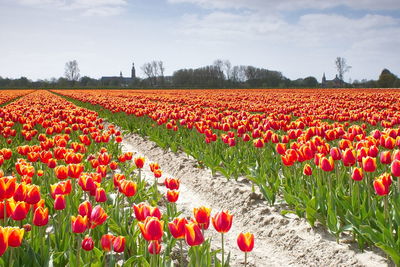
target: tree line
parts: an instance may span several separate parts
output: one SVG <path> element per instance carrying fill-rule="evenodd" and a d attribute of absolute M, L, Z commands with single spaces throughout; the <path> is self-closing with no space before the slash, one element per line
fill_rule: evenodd
<path fill-rule="evenodd" d="M 163 61 L 153 61 L 143 64 L 141 68 L 144 78 L 124 79 L 117 77 L 105 80 L 92 78 L 87 76 L 81 77 L 79 68 L 76 60 L 70 61 L 65 64 L 65 76 L 57 79 L 31 81 L 27 77 L 22 77 L 18 79 L 0 78 L 0 88 L 4 89 L 23 88 L 44 88 L 48 89 L 57 88 L 143 88 L 245 88 L 307 88 L 330 87 L 379 88 L 400 88 L 400 80 L 395 74 L 391 73 L 388 69 L 384 69 L 381 73 L 378 80 L 355 80 L 351 82 L 344 82 L 344 74 L 350 70 L 351 66 L 348 65 L 345 59 L 341 57 L 337 57 L 335 61 L 337 71 L 336 84 L 332 81 L 326 85 L 319 83 L 315 77 L 311 76 L 292 80 L 284 76 L 278 71 L 246 65 L 233 66 L 229 60 L 215 60 L 213 64 L 197 68 L 181 69 L 177 70 L 170 76 L 165 76 L 165 66 Z"/>

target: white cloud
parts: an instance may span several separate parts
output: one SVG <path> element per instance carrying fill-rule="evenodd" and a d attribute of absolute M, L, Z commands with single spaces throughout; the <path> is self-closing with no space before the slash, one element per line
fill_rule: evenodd
<path fill-rule="evenodd" d="M 368 14 L 360 18 L 349 18 L 344 16 L 332 14 L 309 14 L 301 16 L 296 24 L 289 23 L 278 15 L 263 16 L 261 13 L 251 12 L 240 14 L 219 11 L 215 11 L 205 15 L 185 15 L 177 32 L 181 41 L 192 40 L 196 41 L 187 41 L 187 46 L 200 41 L 202 46 L 216 52 L 215 54 L 228 58 L 238 58 L 237 51 L 249 58 L 243 57 L 243 63 L 254 61 L 260 62 L 263 67 L 280 70 L 291 78 L 296 78 L 296 73 L 313 74 L 319 78 L 318 73 L 332 69 L 330 75 L 334 75 L 333 61 L 336 56 L 343 56 L 347 58 L 350 65 L 354 65 L 351 73 L 353 78 L 361 78 L 370 76 L 381 71 L 386 65 L 394 66 L 399 54 L 400 41 L 395 41 L 393 36 L 400 36 L 400 20 L 389 16 L 375 15 Z M 370 69 L 366 70 L 367 65 Z"/>
<path fill-rule="evenodd" d="M 190 3 L 198 5 L 202 7 L 211 9 L 215 8 L 219 9 L 234 8 L 246 8 L 254 10 L 261 10 L 265 11 L 272 10 L 284 10 L 307 9 L 321 9 L 335 7 L 341 5 L 349 6 L 349 7 L 357 9 L 367 9 L 374 10 L 372 9 L 387 10 L 400 9 L 400 1 L 396 0 L 382 0 L 378 1 L 374 0 L 323 0 L 325 1 L 317 0 L 167 0 L 171 3 Z"/>
<path fill-rule="evenodd" d="M 127 5 L 127 0 L 17 0 L 21 5 L 38 7 L 41 8 L 56 8 L 64 10 L 80 10 L 82 15 L 87 16 L 111 16 L 119 14 L 123 11 L 123 7 Z"/>

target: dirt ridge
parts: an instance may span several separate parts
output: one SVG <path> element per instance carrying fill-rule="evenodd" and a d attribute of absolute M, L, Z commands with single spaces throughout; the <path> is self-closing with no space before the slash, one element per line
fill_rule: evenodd
<path fill-rule="evenodd" d="M 383 254 L 376 250 L 361 253 L 354 244 L 341 243 L 337 244 L 334 238 L 321 227 L 312 228 L 305 220 L 294 215 L 282 216 L 280 211 L 286 207 L 283 203 L 270 207 L 263 199 L 261 194 L 252 192 L 251 185 L 246 179 L 240 178 L 236 181 L 227 179 L 220 175 L 213 177 L 210 170 L 198 168 L 196 160 L 183 153 L 176 153 L 164 150 L 151 141 L 147 140 L 136 134 L 126 134 L 122 144 L 124 152 L 129 151 L 133 152 L 137 155 L 146 156 L 147 162 L 158 162 L 163 172 L 163 177 L 173 177 L 181 179 L 180 197 L 177 203 L 178 209 L 183 210 L 183 216 L 192 216 L 193 208 L 203 205 L 213 208 L 212 215 L 216 212 L 223 209 L 228 210 L 235 215 L 231 231 L 226 234 L 226 249 L 231 252 L 231 266 L 243 266 L 243 253 L 237 248 L 236 241 L 237 235 L 242 231 L 255 233 L 255 248 L 249 255 L 249 266 L 372 266 L 386 266 L 387 262 Z M 220 241 L 220 235 L 213 229 L 206 231 L 206 237 L 212 237 L 214 245 L 218 248 Z"/>

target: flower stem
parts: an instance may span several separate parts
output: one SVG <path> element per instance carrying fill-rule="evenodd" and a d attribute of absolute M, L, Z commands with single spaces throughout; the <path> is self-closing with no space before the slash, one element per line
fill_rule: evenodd
<path fill-rule="evenodd" d="M 181 267 L 185 266 L 183 264 L 183 239 L 180 239 L 180 267 Z"/>
<path fill-rule="evenodd" d="M 222 247 L 222 252 L 221 250 L 222 254 L 222 267 L 224 267 L 224 233 L 221 233 L 221 237 Z"/>

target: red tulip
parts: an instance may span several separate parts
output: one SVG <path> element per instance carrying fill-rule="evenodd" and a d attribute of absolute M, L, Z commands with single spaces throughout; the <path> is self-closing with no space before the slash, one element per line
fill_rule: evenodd
<path fill-rule="evenodd" d="M 185 237 L 185 225 L 189 222 L 185 219 L 187 218 L 175 218 L 173 221 L 168 223 L 168 227 L 172 235 L 175 239 L 181 239 Z"/>
<path fill-rule="evenodd" d="M 148 247 L 148 252 L 153 255 L 156 255 L 160 253 L 161 249 L 161 245 L 159 241 L 155 240 L 156 241 L 150 241 Z"/>
<path fill-rule="evenodd" d="M 175 203 L 178 199 L 179 195 L 179 191 L 175 190 L 168 190 L 166 194 L 167 200 L 170 202 Z"/>
<path fill-rule="evenodd" d="M 101 245 L 103 249 L 103 250 L 108 252 L 111 251 L 111 248 L 113 244 L 113 241 L 115 238 L 116 237 L 111 234 L 106 234 L 101 237 Z"/>
<path fill-rule="evenodd" d="M 212 217 L 212 221 L 213 225 L 217 232 L 222 233 L 227 233 L 230 229 L 232 225 L 233 217 L 228 211 L 223 211 L 219 212 Z"/>
<path fill-rule="evenodd" d="M 320 163 L 319 165 L 322 170 L 328 172 L 333 171 L 334 167 L 334 161 L 332 157 L 329 157 L 329 159 L 325 157 L 323 157 L 320 159 Z"/>
<path fill-rule="evenodd" d="M 39 207 L 35 209 L 33 217 L 33 224 L 36 226 L 44 226 L 48 224 L 49 215 L 49 211 L 47 208 Z"/>
<path fill-rule="evenodd" d="M 351 178 L 356 181 L 360 181 L 363 180 L 363 172 L 362 168 L 358 168 L 356 166 L 353 170 Z"/>
<path fill-rule="evenodd" d="M 376 158 L 373 158 L 368 156 L 363 158 L 362 159 L 362 166 L 364 171 L 367 172 L 373 172 L 375 171 L 377 167 L 376 162 Z"/>
<path fill-rule="evenodd" d="M 73 233 L 81 233 L 85 232 L 88 227 L 88 218 L 89 217 L 85 216 L 78 215 L 77 217 L 73 216 L 71 216 L 71 220 L 72 230 Z"/>
<path fill-rule="evenodd" d="M 347 148 L 342 154 L 342 159 L 344 166 L 353 166 L 356 162 L 356 153 L 353 149 L 349 148 Z"/>
<path fill-rule="evenodd" d="M 178 190 L 180 185 L 180 180 L 175 178 L 166 178 L 164 182 L 164 183 L 166 187 L 167 188 L 171 190 Z"/>
<path fill-rule="evenodd" d="M 155 240 L 159 240 L 162 238 L 163 234 L 163 226 L 164 222 L 155 217 L 147 217 L 143 223 L 139 221 L 138 225 L 145 240 L 150 241 Z"/>
<path fill-rule="evenodd" d="M 312 169 L 310 165 L 309 164 L 305 164 L 303 170 L 303 174 L 309 176 L 313 175 L 312 174 Z"/>
<path fill-rule="evenodd" d="M 65 165 L 60 165 L 56 167 L 55 166 L 54 170 L 57 178 L 61 180 L 67 179 L 68 177 L 68 167 L 64 166 Z"/>
<path fill-rule="evenodd" d="M 28 190 L 27 192 L 26 201 L 29 204 L 35 204 L 40 201 L 41 197 L 39 187 L 35 185 L 31 185 Z"/>
<path fill-rule="evenodd" d="M 330 151 L 330 154 L 334 161 L 335 160 L 341 160 L 342 157 L 341 156 L 340 150 L 336 147 L 332 147 Z"/>
<path fill-rule="evenodd" d="M 11 216 L 13 220 L 17 221 L 21 221 L 25 219 L 29 211 L 30 207 L 30 206 L 28 203 L 24 202 L 17 202 L 15 203 L 10 203 L 11 207 L 11 212 L 12 210 Z"/>
<path fill-rule="evenodd" d="M 82 241 L 81 245 L 82 249 L 87 250 L 85 251 L 89 251 L 93 250 L 94 246 L 94 242 L 92 238 L 88 236 L 86 236 Z"/>
<path fill-rule="evenodd" d="M 91 214 L 92 210 L 92 205 L 89 201 L 85 201 L 81 203 L 78 207 L 78 213 L 82 216 L 86 216 L 90 219 Z"/>
<path fill-rule="evenodd" d="M 254 246 L 254 235 L 250 233 L 240 233 L 237 239 L 237 243 L 240 250 L 244 252 L 250 252 L 253 250 Z"/>
<path fill-rule="evenodd" d="M 2 256 L 4 254 L 8 247 L 8 241 L 9 233 L 7 228 L 4 228 L 0 226 L 0 256 Z"/>
<path fill-rule="evenodd" d="M 122 236 L 118 236 L 114 238 L 113 243 L 113 248 L 114 252 L 119 253 L 123 252 L 125 248 L 126 238 Z"/>
<path fill-rule="evenodd" d="M 380 158 L 380 162 L 383 164 L 390 164 L 392 162 L 391 155 L 390 151 L 383 151 L 382 153 L 381 151 Z"/>
<path fill-rule="evenodd" d="M 97 188 L 96 191 L 95 198 L 96 202 L 103 203 L 101 202 L 106 202 L 107 200 L 107 196 L 105 191 L 104 188 Z"/>
<path fill-rule="evenodd" d="M 135 164 L 137 168 L 142 169 L 144 165 L 145 159 L 144 157 L 138 157 L 134 159 Z"/>
<path fill-rule="evenodd" d="M 211 209 L 203 206 L 199 208 L 194 208 L 194 216 L 197 223 L 203 230 L 207 230 L 209 226 L 210 222 L 210 219 Z"/>
<path fill-rule="evenodd" d="M 21 246 L 25 230 L 23 228 L 13 227 L 6 227 L 6 228 L 8 232 L 8 245 L 12 247 L 17 247 Z"/>
<path fill-rule="evenodd" d="M 185 237 L 186 243 L 190 246 L 196 246 L 202 244 L 204 241 L 204 237 L 198 224 L 197 224 L 193 222 L 189 222 L 189 223 L 185 225 Z"/>
<path fill-rule="evenodd" d="M 100 205 L 98 205 L 94 207 L 91 213 L 90 220 L 90 225 L 91 229 L 93 229 L 97 226 L 102 224 L 107 220 L 108 216 L 106 212 L 104 210 Z"/>
<path fill-rule="evenodd" d="M 137 190 L 137 185 L 134 181 L 128 180 L 121 180 L 120 184 L 119 185 L 120 192 L 122 192 L 125 196 L 130 197 L 134 196 L 136 194 Z"/>
<path fill-rule="evenodd" d="M 66 201 L 64 195 L 56 195 L 55 198 L 54 205 L 54 209 L 57 210 L 62 210 L 66 208 Z"/>
<path fill-rule="evenodd" d="M 381 196 L 388 195 L 390 190 L 390 186 L 392 182 L 392 179 L 390 175 L 391 174 L 385 173 L 375 179 L 373 183 L 376 194 L 380 195 Z"/>
<path fill-rule="evenodd" d="M 391 169 L 392 175 L 396 177 L 400 177 L 400 160 L 395 159 L 392 163 L 391 165 Z"/>

